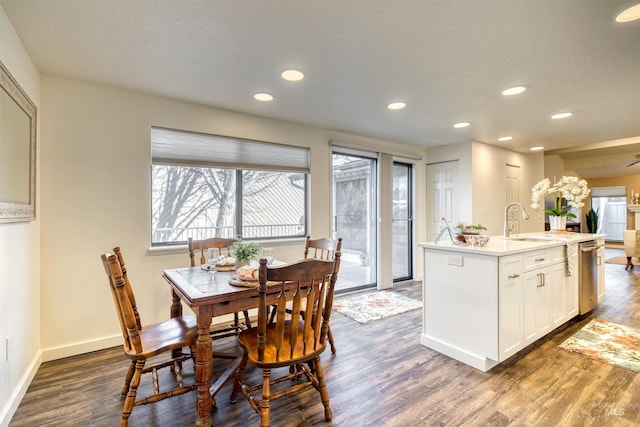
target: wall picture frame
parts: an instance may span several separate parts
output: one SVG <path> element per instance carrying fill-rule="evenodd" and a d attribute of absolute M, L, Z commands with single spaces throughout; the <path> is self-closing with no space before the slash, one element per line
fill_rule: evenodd
<path fill-rule="evenodd" d="M 35 219 L 36 203 L 36 160 L 37 108 L 2 62 L 0 61 L 0 206 L 0 223 L 31 221 Z"/>

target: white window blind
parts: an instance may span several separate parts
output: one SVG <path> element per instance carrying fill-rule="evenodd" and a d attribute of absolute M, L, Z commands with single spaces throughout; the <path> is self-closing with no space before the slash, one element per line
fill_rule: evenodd
<path fill-rule="evenodd" d="M 178 166 L 198 166 L 261 170 L 299 172 L 310 173 L 310 167 L 309 148 L 222 136 L 155 127 L 151 128 L 151 138 L 152 160 L 154 164 L 160 164 Z"/>
<path fill-rule="evenodd" d="M 600 197 L 626 197 L 626 186 L 618 186 L 614 187 L 607 187 L 591 188 L 591 198 Z"/>

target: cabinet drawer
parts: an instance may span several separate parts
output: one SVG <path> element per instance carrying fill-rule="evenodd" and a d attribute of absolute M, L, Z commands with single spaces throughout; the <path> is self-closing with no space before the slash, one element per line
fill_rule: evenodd
<path fill-rule="evenodd" d="M 547 249 L 539 251 L 524 253 L 523 258 L 524 270 L 525 272 L 550 265 L 551 265 L 553 256 L 552 251 Z"/>

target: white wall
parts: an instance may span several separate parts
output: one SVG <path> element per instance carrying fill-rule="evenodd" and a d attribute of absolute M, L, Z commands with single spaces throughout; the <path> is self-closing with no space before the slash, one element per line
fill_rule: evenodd
<path fill-rule="evenodd" d="M 109 87 L 50 76 L 42 76 L 42 102 L 47 114 L 42 116 L 42 133 L 47 145 L 42 148 L 42 208 L 45 214 L 42 220 L 42 286 L 42 324 L 42 345 L 45 360 L 120 343 L 119 330 L 106 278 L 98 255 L 118 245 L 122 247 L 135 288 L 143 322 L 150 323 L 165 319 L 169 312 L 169 287 L 161 278 L 162 269 L 187 265 L 186 249 L 150 254 L 151 207 L 150 202 L 150 127 L 158 126 L 306 146 L 311 148 L 312 173 L 311 180 L 311 235 L 327 235 L 330 212 L 322 208 L 329 196 L 329 152 L 322 130 L 259 118 Z M 290 256 L 286 246 L 275 247 L 275 255 L 285 259 Z"/>
<path fill-rule="evenodd" d="M 40 301 L 39 278 L 40 243 L 39 238 L 41 210 L 39 204 L 39 188 L 36 188 L 36 220 L 29 222 L 0 224 L 0 304 L 0 426 L 6 426 L 17 407 L 40 363 Z M 32 60 L 18 38 L 4 11 L 0 7 L 0 60 L 39 109 L 40 103 L 40 76 Z M 11 335 L 11 339 L 9 360 L 6 360 L 6 340 Z"/>
<path fill-rule="evenodd" d="M 460 192 L 458 196 L 460 220 L 465 223 L 481 224 L 488 228 L 486 233 L 490 235 L 501 235 L 503 231 L 504 209 L 506 202 L 505 164 L 520 166 L 520 202 L 530 215 L 530 220 L 519 223 L 521 232 L 544 231 L 544 215 L 539 215 L 530 208 L 531 187 L 543 177 L 544 167 L 543 155 L 539 153 L 525 154 L 478 142 L 467 142 L 457 144 L 438 147 L 426 151 L 427 163 L 435 163 L 454 160 L 459 160 L 459 171 L 458 180 Z"/>
<path fill-rule="evenodd" d="M 575 170 L 570 169 L 566 169 L 564 160 L 558 155 L 544 155 L 544 176 L 550 179 L 553 184 L 565 176 L 576 176 L 582 178 Z M 585 200 L 585 206 L 579 209 L 572 209 L 571 212 L 575 214 L 576 218 L 572 220 L 581 223 L 581 232 L 587 232 L 586 221 L 585 215 L 590 210 L 590 197 Z M 589 188 L 592 188 L 591 184 L 588 182 Z M 544 214 L 539 214 L 543 217 L 544 217 Z M 629 217 L 633 217 L 630 214 Z"/>
<path fill-rule="evenodd" d="M 462 143 L 436 147 L 426 151 L 426 163 L 429 164 L 458 160 L 459 164 L 458 169 L 458 177 L 459 191 L 457 196 L 458 206 L 459 222 L 470 224 L 479 222 L 473 220 L 472 202 L 473 198 L 472 187 L 473 180 L 472 159 L 472 147 L 471 142 Z M 430 199 L 426 203 L 431 204 Z M 450 224 L 454 226 L 457 224 Z"/>
<path fill-rule="evenodd" d="M 544 166 L 543 153 L 523 154 L 484 143 L 474 142 L 472 146 L 473 178 L 473 223 L 480 223 L 486 226 L 490 235 L 502 235 L 504 227 L 504 209 L 506 205 L 506 185 L 505 180 L 507 164 L 514 165 L 520 168 L 519 190 L 520 202 L 530 216 L 530 220 L 520 220 L 520 232 L 527 232 L 544 231 L 544 215 L 536 213 L 530 206 L 531 189 L 543 176 Z"/>
<path fill-rule="evenodd" d="M 158 126 L 304 146 L 311 148 L 311 235 L 331 235 L 331 177 L 329 135 L 320 129 L 211 108 L 100 85 L 44 75 L 42 79 L 42 104 L 47 113 L 42 118 L 43 147 L 42 152 L 42 208 L 45 214 L 42 219 L 42 286 L 42 346 L 44 359 L 48 360 L 120 343 L 119 329 L 99 255 L 117 245 L 121 246 L 134 284 L 143 322 L 153 322 L 167 318 L 169 311 L 169 286 L 160 278 L 162 269 L 187 265 L 186 250 L 150 252 L 150 127 Z M 299 259 L 302 244 L 302 240 L 273 245 L 276 257 L 287 261 Z M 340 138 L 360 142 L 360 138 L 342 134 Z"/>

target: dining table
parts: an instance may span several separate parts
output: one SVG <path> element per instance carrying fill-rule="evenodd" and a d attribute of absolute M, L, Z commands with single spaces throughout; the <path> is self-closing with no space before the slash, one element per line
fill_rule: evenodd
<path fill-rule="evenodd" d="M 195 346 L 195 372 L 197 387 L 196 407 L 198 414 L 196 426 L 212 426 L 211 412 L 216 403 L 214 397 L 229 377 L 233 375 L 240 363 L 240 357 L 236 358 L 220 377 L 212 385 L 214 345 L 209 331 L 214 317 L 240 312 L 258 307 L 259 299 L 257 280 L 238 280 L 235 271 L 208 271 L 203 266 L 169 269 L 163 271 L 162 276 L 172 288 L 171 318 L 182 315 L 182 303 L 190 307 L 197 319 L 198 335 Z M 267 304 L 275 304 L 283 286 L 268 287 Z M 285 290 L 294 290 L 296 283 L 284 283 Z"/>

